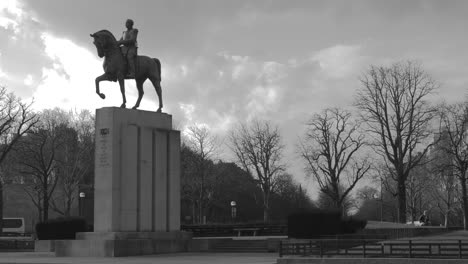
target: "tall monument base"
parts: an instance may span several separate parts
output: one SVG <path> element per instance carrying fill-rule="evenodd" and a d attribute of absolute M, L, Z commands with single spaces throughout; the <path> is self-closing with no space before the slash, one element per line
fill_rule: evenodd
<path fill-rule="evenodd" d="M 79 233 L 76 240 L 56 241 L 55 248 L 56 256 L 125 256 L 187 251 L 191 237 L 190 233 L 180 231 L 180 132 L 172 129 L 172 117 L 168 114 L 111 107 L 96 110 L 95 143 L 95 171 L 94 232 Z"/>

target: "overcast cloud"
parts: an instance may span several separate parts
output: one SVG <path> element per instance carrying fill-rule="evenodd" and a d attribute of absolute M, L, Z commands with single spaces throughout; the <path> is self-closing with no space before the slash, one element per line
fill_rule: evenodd
<path fill-rule="evenodd" d="M 23 98 L 34 98 L 36 109 L 59 107 L 93 109 L 108 106 L 118 106 L 122 103 L 117 83 L 103 83 L 102 90 L 106 95 L 106 100 L 102 100 L 95 94 L 94 78 L 102 73 L 102 61 L 97 55 L 89 34 L 106 28 L 120 38 L 126 18 L 133 18 L 139 31 L 139 53 L 159 58 L 162 63 L 162 83 L 165 112 L 172 114 L 179 128 L 196 123 L 207 125 L 222 137 L 236 122 L 257 118 L 268 119 L 279 125 L 286 145 L 286 161 L 291 165 L 290 170 L 301 182 L 304 177 L 294 147 L 306 121 L 312 114 L 326 107 L 337 106 L 350 107 L 356 90 L 359 86 L 359 76 L 372 64 L 388 64 L 401 60 L 417 60 L 441 85 L 439 96 L 451 102 L 465 96 L 468 85 L 468 38 L 465 30 L 468 25 L 468 1 L 299 1 L 220 1 L 216 0 L 194 1 L 46 0 L 0 0 L 0 83 Z M 156 110 L 157 95 L 151 85 L 147 82 L 140 110 Z M 136 101 L 136 88 L 131 82 L 127 82 L 128 107 Z M 227 153 L 222 158 L 231 157 Z"/>

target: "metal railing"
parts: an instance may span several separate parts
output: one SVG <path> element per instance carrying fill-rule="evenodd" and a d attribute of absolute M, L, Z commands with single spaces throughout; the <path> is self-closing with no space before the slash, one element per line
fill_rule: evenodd
<path fill-rule="evenodd" d="M 421 241 L 417 240 L 382 241 L 370 240 L 341 240 L 321 239 L 319 240 L 297 241 L 281 241 L 279 247 L 279 256 L 291 255 L 324 257 L 335 256 L 360 256 L 365 258 L 372 257 L 381 258 L 392 257 L 415 258 L 468 258 L 468 240 Z"/>

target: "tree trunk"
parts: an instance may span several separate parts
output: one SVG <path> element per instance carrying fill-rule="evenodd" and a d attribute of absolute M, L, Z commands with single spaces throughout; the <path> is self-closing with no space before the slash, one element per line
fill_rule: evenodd
<path fill-rule="evenodd" d="M 203 216 L 202 201 L 200 196 L 199 205 L 198 211 L 199 217 L 199 224 L 203 224 Z"/>
<path fill-rule="evenodd" d="M 403 177 L 399 177 L 398 182 L 398 221 L 401 223 L 406 223 L 406 190 L 405 183 L 401 178 Z"/>
<path fill-rule="evenodd" d="M 43 217 L 42 221 L 47 221 L 48 219 L 48 195 L 47 184 L 44 184 L 43 189 L 44 194 L 43 195 Z"/>
<path fill-rule="evenodd" d="M 342 202 L 341 201 L 339 197 L 335 197 L 335 201 L 334 203 L 337 210 L 339 210 L 341 216 L 343 217 L 347 216 L 345 214 L 345 209 Z"/>
<path fill-rule="evenodd" d="M 265 223 L 267 223 L 269 219 L 268 208 L 269 207 L 264 206 L 263 217 L 264 224 Z"/>
<path fill-rule="evenodd" d="M 264 193 L 264 197 L 263 216 L 263 220 L 266 224 L 269 220 L 269 193 Z"/>
<path fill-rule="evenodd" d="M 464 223 L 464 230 L 467 230 L 468 216 L 468 199 L 467 194 L 466 179 L 464 173 L 460 179 L 462 191 L 462 201 L 463 205 Z"/>
<path fill-rule="evenodd" d="M 451 205 L 450 200 L 451 198 L 449 194 L 448 200 L 449 202 L 447 204 L 447 209 L 445 215 L 445 228 L 448 228 L 449 226 L 449 219 L 451 211 Z"/>
<path fill-rule="evenodd" d="M 70 217 L 71 215 L 71 211 L 72 203 L 71 199 L 67 198 L 67 200 L 66 207 L 64 211 L 64 215 L 67 217 Z M 78 198 L 79 210 L 79 216 L 82 217 L 83 217 L 83 212 L 82 208 L 83 208 L 84 199 L 80 197 Z"/>
<path fill-rule="evenodd" d="M 4 232 L 3 231 L 3 185 L 0 181 L 0 233 Z"/>
<path fill-rule="evenodd" d="M 192 205 L 192 224 L 196 224 L 196 208 L 195 201 L 191 201 Z"/>

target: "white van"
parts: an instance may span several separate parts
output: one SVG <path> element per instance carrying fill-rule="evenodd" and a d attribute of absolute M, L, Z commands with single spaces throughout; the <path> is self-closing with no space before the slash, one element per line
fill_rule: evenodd
<path fill-rule="evenodd" d="M 5 217 L 7 218 L 3 218 L 3 232 L 6 233 L 25 233 L 25 223 L 24 218 L 16 217 Z"/>

